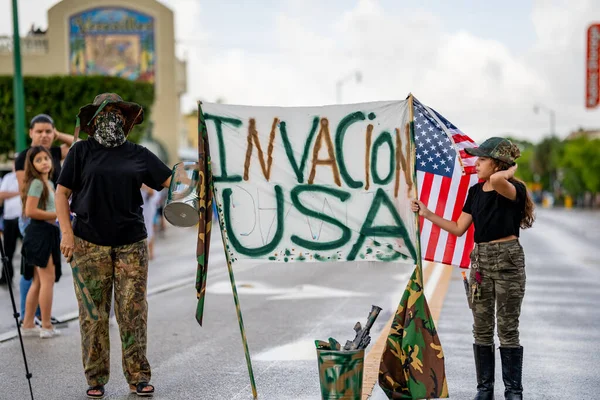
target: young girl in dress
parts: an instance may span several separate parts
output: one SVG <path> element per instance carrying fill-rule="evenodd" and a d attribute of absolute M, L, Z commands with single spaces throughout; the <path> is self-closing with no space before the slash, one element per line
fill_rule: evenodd
<path fill-rule="evenodd" d="M 60 333 L 51 323 L 51 313 L 54 283 L 59 279 L 61 274 L 60 243 L 59 229 L 56 224 L 56 213 L 54 197 L 54 185 L 49 179 L 53 171 L 52 157 L 49 151 L 43 146 L 34 146 L 27 153 L 25 168 L 25 178 L 22 196 L 24 215 L 32 220 L 26 228 L 22 249 L 25 267 L 24 276 L 33 276 L 33 283 L 27 295 L 25 311 L 22 328 L 24 336 L 39 336 L 43 338 L 50 338 Z M 42 328 L 34 326 L 34 313 L 39 303 L 41 311 Z"/>

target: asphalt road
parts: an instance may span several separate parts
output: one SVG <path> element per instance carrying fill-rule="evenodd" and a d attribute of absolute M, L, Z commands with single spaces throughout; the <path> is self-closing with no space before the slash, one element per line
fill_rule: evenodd
<path fill-rule="evenodd" d="M 356 321 L 364 322 L 372 303 L 384 308 L 372 331 L 373 343 L 396 307 L 412 268 L 404 264 L 359 263 L 287 264 L 239 265 L 234 268 L 258 392 L 259 399 L 320 399 L 314 339 L 333 337 L 342 342 L 353 337 L 352 327 Z M 600 213 L 559 210 L 539 210 L 536 226 L 521 236 L 527 259 L 527 287 L 521 322 L 521 340 L 525 349 L 524 380 L 525 399 L 597 399 L 600 392 L 600 261 Z M 151 266 L 150 277 L 148 355 L 156 388 L 154 399 L 252 399 L 251 390 L 229 280 L 224 262 L 216 256 L 221 250 L 217 245 L 209 272 L 204 327 L 195 322 L 195 290 L 193 285 L 195 241 L 193 232 L 171 228 L 157 250 L 157 258 Z M 78 324 L 73 320 L 60 337 L 50 340 L 26 339 L 25 346 L 35 399 L 84 399 L 86 384 L 82 371 Z M 471 320 L 458 270 L 454 270 L 438 324 L 438 329 L 446 357 L 446 369 L 451 399 L 473 399 L 476 384 L 472 352 Z M 28 399 L 29 393 L 19 340 L 7 339 L 0 344 L 0 399 Z M 106 388 L 108 399 L 132 399 L 122 374 L 117 324 L 111 324 L 111 379 Z M 4 338 L 10 337 L 11 312 L 6 293 L 0 293 L 2 309 L 0 324 Z M 501 374 L 498 367 L 496 398 L 503 398 Z M 68 296 L 64 295 L 61 314 L 70 314 Z M 385 399 L 376 386 L 372 399 Z M 69 281 L 61 286 L 68 292 Z"/>

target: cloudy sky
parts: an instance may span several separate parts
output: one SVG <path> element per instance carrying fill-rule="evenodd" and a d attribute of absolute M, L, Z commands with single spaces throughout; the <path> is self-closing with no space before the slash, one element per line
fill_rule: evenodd
<path fill-rule="evenodd" d="M 337 102 L 336 82 L 342 81 L 341 96 L 344 103 L 405 98 L 409 92 L 441 113 L 478 142 L 490 136 L 508 134 L 535 142 L 550 132 L 549 112 L 534 113 L 535 103 L 556 112 L 556 133 L 561 137 L 578 128 L 600 128 L 600 109 L 585 110 L 585 74 L 586 30 L 591 23 L 600 23 L 600 0 L 489 0 L 426 0 L 416 1 L 394 0 L 236 0 L 159 0 L 174 11 L 176 22 L 177 53 L 188 61 L 188 92 L 183 99 L 183 111 L 190 111 L 198 100 L 257 105 L 323 105 Z M 47 28 L 46 10 L 57 0 L 20 0 L 20 27 L 25 32 L 32 23 Z M 10 0 L 0 0 L 0 34 L 11 34 Z M 363 78 L 358 82 L 354 79 L 357 70 Z"/>

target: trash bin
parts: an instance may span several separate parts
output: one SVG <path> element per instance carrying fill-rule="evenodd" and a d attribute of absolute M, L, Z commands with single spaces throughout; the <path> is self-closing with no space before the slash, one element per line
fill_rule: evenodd
<path fill-rule="evenodd" d="M 349 351 L 339 351 L 318 349 L 317 352 L 321 393 L 323 400 L 361 400 L 362 393 L 364 358 L 364 349 Z"/>

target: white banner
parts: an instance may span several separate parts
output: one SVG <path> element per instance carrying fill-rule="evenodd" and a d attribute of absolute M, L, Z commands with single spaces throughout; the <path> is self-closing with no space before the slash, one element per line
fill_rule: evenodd
<path fill-rule="evenodd" d="M 409 109 L 408 100 L 318 107 L 254 107 L 204 103 L 200 105 L 207 127 L 216 202 L 220 220 L 225 230 L 226 243 L 232 262 L 241 259 L 261 259 L 284 262 L 339 261 L 394 261 L 414 263 L 416 259 L 416 230 L 414 213 L 410 212 L 410 198 L 414 196 L 413 167 L 410 156 Z"/>

